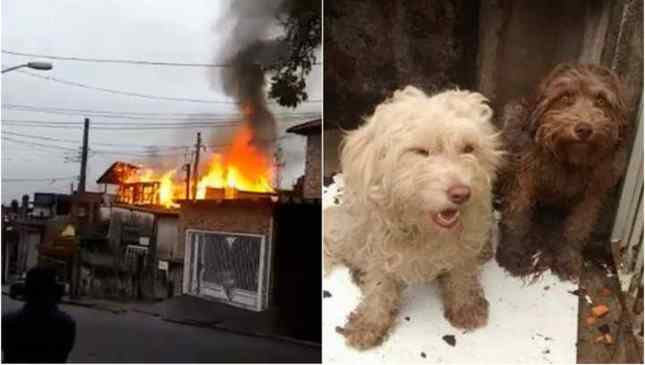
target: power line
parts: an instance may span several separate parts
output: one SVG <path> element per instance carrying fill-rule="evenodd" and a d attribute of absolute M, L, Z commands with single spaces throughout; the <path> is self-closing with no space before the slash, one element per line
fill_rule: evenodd
<path fill-rule="evenodd" d="M 100 142 L 94 142 L 91 144 L 98 145 L 122 147 L 152 148 L 151 147 L 163 149 L 180 149 L 189 148 L 192 146 L 184 145 L 150 145 L 128 144 L 102 143 Z M 52 141 L 56 141 L 70 143 L 79 144 L 82 142 L 78 140 L 73 140 L 57 138 L 53 137 L 42 136 L 38 136 L 25 134 L 12 132 L 4 130 L 3 129 L 2 133 L 7 135 L 21 137 L 44 140 Z"/>
<path fill-rule="evenodd" d="M 72 86 L 106 92 L 116 94 L 139 97 L 143 98 L 160 100 L 189 102 L 213 104 L 238 104 L 234 102 L 186 98 L 180 98 L 160 96 L 151 95 L 119 90 L 98 87 L 72 81 L 60 79 L 50 76 L 44 76 L 35 74 L 27 71 L 17 70 L 17 72 L 37 78 Z"/>
<path fill-rule="evenodd" d="M 73 148 L 60 146 L 56 145 L 52 145 L 44 144 L 36 142 L 20 140 L 19 139 L 15 139 L 11 137 L 2 136 L 2 140 L 5 140 L 11 142 L 18 143 L 26 145 L 30 145 L 45 148 L 49 148 L 57 150 L 70 151 L 75 151 L 78 149 Z"/>
<path fill-rule="evenodd" d="M 102 63 L 133 64 L 141 65 L 162 66 L 189 67 L 223 68 L 228 68 L 234 66 L 231 64 L 220 64 L 198 63 L 169 62 L 159 61 L 138 60 L 118 59 L 92 58 L 60 56 L 47 55 L 12 51 L 3 49 L 1 53 L 19 56 L 34 57 L 67 61 Z M 319 66 L 319 62 L 313 64 Z"/>
<path fill-rule="evenodd" d="M 159 154 L 151 152 L 139 151 L 123 151 L 111 150 L 91 149 L 91 154 L 102 154 L 121 155 L 145 157 L 169 157 L 183 155 L 183 153 L 165 154 Z M 64 150 L 62 151 L 77 153 L 79 148 L 71 148 L 71 147 L 47 144 L 24 140 L 16 139 L 12 137 L 2 136 L 2 139 L 8 141 L 25 145 L 30 145 L 35 146 L 41 148 L 47 148 L 57 150 Z M 61 139 L 47 138 L 51 140 L 56 140 L 61 141 Z"/>
<path fill-rule="evenodd" d="M 210 129 L 217 128 L 233 128 L 238 127 L 245 123 L 240 121 L 232 122 L 210 122 L 204 121 L 202 122 L 166 123 L 161 123 L 109 122 L 97 122 L 93 123 L 92 130 L 153 130 L 176 129 L 195 129 L 206 128 Z M 19 127 L 37 127 L 50 128 L 73 129 L 77 129 L 82 126 L 82 122 L 62 122 L 38 120 L 28 120 L 2 119 L 2 123 L 6 126 Z M 295 119 L 293 122 L 297 122 Z"/>
<path fill-rule="evenodd" d="M 68 115 L 89 116 L 105 118 L 145 120 L 193 121 L 211 121 L 220 120 L 243 119 L 244 115 L 237 113 L 220 114 L 204 113 L 147 113 L 125 112 L 117 112 L 101 110 L 65 108 L 43 107 L 15 104 L 4 104 L 2 108 L 7 110 L 33 112 Z M 320 113 L 314 112 L 304 112 L 300 113 L 277 113 L 273 116 L 287 119 L 302 118 L 315 118 L 320 116 Z M 169 117 L 174 115 L 181 117 Z"/>
<path fill-rule="evenodd" d="M 24 178 L 2 179 L 2 182 L 30 182 L 47 181 L 51 181 L 53 182 L 59 180 L 77 180 L 79 176 L 70 176 L 69 177 L 65 177 L 43 178 Z"/>
<path fill-rule="evenodd" d="M 173 129 L 217 128 L 228 128 L 241 126 L 242 122 L 208 123 L 210 122 L 176 123 L 150 123 L 146 124 L 126 123 L 97 123 L 92 126 L 92 130 L 150 130 Z M 77 129 L 82 126 L 82 123 L 74 122 L 53 122 L 37 120 L 19 120 L 3 119 L 2 122 L 8 126 L 21 127 L 39 127 L 52 128 Z"/>
<path fill-rule="evenodd" d="M 72 86 L 100 91 L 115 94 L 131 96 L 149 99 L 158 100 L 173 101 L 188 102 L 210 104 L 219 104 L 236 105 L 239 103 L 232 101 L 223 101 L 188 98 L 181 98 L 161 96 L 152 95 L 112 89 L 93 86 L 77 82 L 57 78 L 50 76 L 45 76 L 21 70 L 17 70 L 16 72 L 36 78 L 50 81 Z M 321 103 L 323 100 L 309 100 L 308 101 L 304 101 L 301 103 Z M 272 105 L 276 103 L 268 103 Z"/>
<path fill-rule="evenodd" d="M 155 151 L 124 151 L 114 150 L 90 149 L 90 152 L 94 155 L 106 155 L 129 156 L 133 156 L 147 158 L 162 158 L 180 156 L 184 156 L 187 152 L 173 153 L 158 153 Z M 2 139 L 10 142 L 47 149 L 60 150 L 70 153 L 78 153 L 78 148 L 35 142 L 27 140 L 10 137 L 2 135 Z M 76 144 L 81 142 L 76 141 L 44 136 L 37 136 L 15 133 L 13 135 L 15 136 L 53 141 Z M 215 150 L 229 147 L 232 144 L 222 144 L 218 145 L 206 145 L 205 147 Z M 294 135 L 285 135 L 275 139 L 275 141 L 282 140 L 296 136 Z M 191 146 L 171 146 L 175 149 L 183 149 L 188 150 Z M 11 135 L 13 133 L 4 131 L 1 133 Z M 72 158 L 68 155 L 65 155 L 64 158 Z"/>

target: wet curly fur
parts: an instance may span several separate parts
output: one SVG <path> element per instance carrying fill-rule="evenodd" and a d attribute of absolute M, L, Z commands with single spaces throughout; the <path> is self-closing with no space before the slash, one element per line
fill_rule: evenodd
<path fill-rule="evenodd" d="M 344 327 L 337 330 L 346 337 L 348 345 L 361 349 L 366 349 L 380 344 L 395 324 L 401 301 L 401 290 L 408 284 L 427 283 L 437 279 L 440 285 L 445 317 L 456 327 L 471 329 L 486 325 L 489 306 L 478 278 L 481 264 L 491 258 L 490 235 L 493 223 L 492 206 L 492 187 L 501 158 L 499 134 L 491 123 L 492 111 L 481 94 L 465 91 L 447 91 L 430 97 L 412 86 L 394 93 L 394 97 L 379 105 L 363 126 L 347 134 L 344 141 L 341 158 L 345 188 L 343 205 L 326 209 L 324 213 L 325 269 L 328 273 L 335 264 L 343 264 L 350 268 L 353 277 L 363 294 L 362 301 L 350 315 Z M 465 199 L 455 199 L 454 186 L 469 189 L 470 195 Z M 438 216 L 457 211 L 456 218 L 448 227 Z"/>
<path fill-rule="evenodd" d="M 501 171 L 497 189 L 501 198 L 501 240 L 495 256 L 499 264 L 512 274 L 518 276 L 535 275 L 549 268 L 563 280 L 577 280 L 582 268 L 582 247 L 591 234 L 600 212 L 604 199 L 623 176 L 626 164 L 625 138 L 629 133 L 626 121 L 626 110 L 622 85 L 616 75 L 606 68 L 595 65 L 575 65 L 563 64 L 558 66 L 541 82 L 533 99 L 511 104 L 505 109 L 503 135 L 505 145 L 510 151 L 510 163 Z"/>

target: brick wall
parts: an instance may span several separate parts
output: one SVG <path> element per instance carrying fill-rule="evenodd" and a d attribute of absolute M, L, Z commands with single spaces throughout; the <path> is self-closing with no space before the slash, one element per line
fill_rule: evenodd
<path fill-rule="evenodd" d="M 306 157 L 305 176 L 303 194 L 305 198 L 319 199 L 321 196 L 321 166 L 322 162 L 321 149 L 321 134 L 315 134 L 307 136 L 307 146 Z"/>
<path fill-rule="evenodd" d="M 174 251 L 174 256 L 183 258 L 185 253 L 185 233 L 186 229 L 193 229 L 213 231 L 222 231 L 240 233 L 246 233 L 268 235 L 270 228 L 270 222 L 272 214 L 272 209 L 269 202 L 264 203 L 255 201 L 227 200 L 222 202 L 210 201 L 202 201 L 182 203 L 178 225 L 179 233 L 179 238 L 177 242 L 177 246 Z"/>

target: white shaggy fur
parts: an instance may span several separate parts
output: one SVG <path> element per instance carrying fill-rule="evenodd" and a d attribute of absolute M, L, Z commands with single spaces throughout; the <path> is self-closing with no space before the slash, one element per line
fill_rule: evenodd
<path fill-rule="evenodd" d="M 482 291 L 476 280 L 481 259 L 488 244 L 493 218 L 491 190 L 501 158 L 499 137 L 491 123 L 492 111 L 481 94 L 460 90 L 447 91 L 430 97 L 414 87 L 408 86 L 380 105 L 364 125 L 346 135 L 342 150 L 341 161 L 345 185 L 343 206 L 325 209 L 325 268 L 328 272 L 336 262 L 345 264 L 357 273 L 365 297 L 358 309 L 353 313 L 344 331 L 351 346 L 367 348 L 380 343 L 391 324 L 385 319 L 397 311 L 400 288 L 407 284 L 429 282 L 440 276 L 445 276 L 444 305 L 448 306 L 446 299 L 460 308 L 452 308 L 458 311 L 468 304 L 468 298 L 459 298 L 463 290 Z M 471 197 L 465 204 L 457 205 L 448 198 L 447 190 L 456 185 L 470 187 Z M 448 209 L 457 209 L 459 222 L 452 229 L 435 224 L 433 217 Z M 461 327 L 476 327 L 479 322 L 471 326 L 463 322 Z M 464 293 L 464 297 L 477 296 L 472 293 Z"/>

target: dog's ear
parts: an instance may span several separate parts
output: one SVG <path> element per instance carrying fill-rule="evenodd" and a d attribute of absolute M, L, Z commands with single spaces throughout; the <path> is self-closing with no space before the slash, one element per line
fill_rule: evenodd
<path fill-rule="evenodd" d="M 619 125 L 619 136 L 621 140 L 623 140 L 631 135 L 631 126 L 627 121 L 628 109 L 626 101 L 626 91 L 625 84 L 621 77 L 611 70 L 610 69 L 600 65 L 586 65 L 593 73 L 602 78 L 603 81 L 611 91 L 612 98 L 610 98 L 610 103 L 612 107 L 612 113 L 614 118 Z"/>
<path fill-rule="evenodd" d="M 539 121 L 544 113 L 547 111 L 551 100 L 548 91 L 550 84 L 564 73 L 568 72 L 574 69 L 576 66 L 568 63 L 561 63 L 554 67 L 550 73 L 539 82 L 538 86 L 528 104 L 529 105 L 528 112 L 529 113 L 528 118 L 527 128 L 531 138 L 534 138 L 538 128 L 539 128 Z"/>
<path fill-rule="evenodd" d="M 375 172 L 377 171 L 376 164 L 379 155 L 379 150 L 375 133 L 375 123 L 369 121 L 357 129 L 347 133 L 341 145 L 341 164 L 344 182 L 347 190 L 352 192 L 355 196 L 359 200 L 368 198 L 372 190 L 376 179 Z"/>
<path fill-rule="evenodd" d="M 540 97 L 536 95 L 533 100 L 529 105 L 529 111 L 527 127 L 531 140 L 535 137 L 539 124 L 540 119 L 544 113 L 548 108 L 548 100 L 546 100 L 546 97 Z"/>
<path fill-rule="evenodd" d="M 573 70 L 577 67 L 573 64 L 567 63 L 560 63 L 553 68 L 544 78 L 542 78 L 538 85 L 538 89 L 537 90 L 536 95 L 545 94 L 551 82 L 565 73 Z"/>
<path fill-rule="evenodd" d="M 417 99 L 423 97 L 428 97 L 422 90 L 410 85 L 400 90 L 396 90 L 393 95 L 390 101 L 395 102 L 402 101 L 408 99 Z"/>

